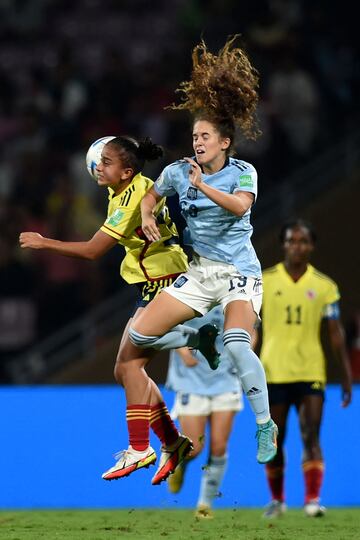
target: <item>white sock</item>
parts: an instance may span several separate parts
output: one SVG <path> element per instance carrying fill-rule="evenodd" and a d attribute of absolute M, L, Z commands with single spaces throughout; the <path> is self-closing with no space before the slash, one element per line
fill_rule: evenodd
<path fill-rule="evenodd" d="M 208 463 L 203 472 L 201 480 L 199 497 L 197 505 L 203 505 L 211 508 L 213 500 L 219 495 L 219 489 L 226 469 L 228 458 L 227 453 L 223 456 L 214 456 L 210 455 Z"/>
<path fill-rule="evenodd" d="M 238 328 L 233 328 L 225 331 L 223 335 L 224 348 L 231 358 L 237 370 L 244 391 L 249 401 L 250 406 L 255 415 L 257 423 L 266 423 L 270 418 L 270 414 L 266 378 L 264 370 L 260 360 L 255 353 L 251 350 L 249 333 L 242 329 Z"/>

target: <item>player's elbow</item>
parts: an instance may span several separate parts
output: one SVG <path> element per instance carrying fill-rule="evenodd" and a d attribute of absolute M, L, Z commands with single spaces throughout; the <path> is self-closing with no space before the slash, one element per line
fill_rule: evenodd
<path fill-rule="evenodd" d="M 83 258 L 89 261 L 94 261 L 101 257 L 102 253 L 97 249 L 95 247 L 88 244 L 87 244 L 83 252 Z"/>
<path fill-rule="evenodd" d="M 239 204 L 234 208 L 233 213 L 236 217 L 241 217 L 245 214 L 248 209 L 245 205 Z"/>

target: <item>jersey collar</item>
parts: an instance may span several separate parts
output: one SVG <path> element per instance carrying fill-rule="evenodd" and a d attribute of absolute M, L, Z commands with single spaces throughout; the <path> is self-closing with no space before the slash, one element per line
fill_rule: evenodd
<path fill-rule="evenodd" d="M 223 167 L 218 171 L 215 173 L 213 174 L 216 174 L 223 170 L 224 169 L 230 164 L 230 160 L 229 156 L 227 156 L 224 163 Z M 202 166 L 198 164 L 200 167 L 203 174 L 205 174 L 206 176 L 210 176 L 212 175 L 207 175 L 204 172 Z M 195 155 L 193 158 L 196 163 L 198 163 Z"/>
<path fill-rule="evenodd" d="M 304 274 L 300 277 L 298 281 L 294 281 L 291 277 L 287 271 L 283 262 L 282 262 L 278 264 L 278 266 L 280 271 L 291 284 L 296 285 L 303 282 L 309 278 L 309 277 L 313 272 L 313 266 L 309 263 L 308 262 L 307 268 Z"/>

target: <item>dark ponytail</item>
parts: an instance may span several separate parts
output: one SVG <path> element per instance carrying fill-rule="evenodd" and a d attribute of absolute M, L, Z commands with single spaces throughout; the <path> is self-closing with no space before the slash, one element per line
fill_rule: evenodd
<path fill-rule="evenodd" d="M 139 142 L 138 153 L 139 157 L 147 161 L 152 161 L 157 159 L 163 156 L 164 152 L 162 147 L 152 142 L 151 138 L 147 137 Z"/>
<path fill-rule="evenodd" d="M 114 138 L 107 144 L 115 147 L 119 152 L 119 156 L 125 167 L 129 167 L 133 169 L 135 175 L 142 171 L 146 161 L 153 161 L 163 156 L 163 148 L 160 146 L 152 142 L 151 138 L 147 137 L 138 142 L 137 140 L 129 136 L 120 136 Z"/>

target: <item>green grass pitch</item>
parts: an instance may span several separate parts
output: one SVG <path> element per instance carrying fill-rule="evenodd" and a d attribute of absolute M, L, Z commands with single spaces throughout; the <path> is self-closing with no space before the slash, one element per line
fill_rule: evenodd
<path fill-rule="evenodd" d="M 52 540 L 56 539 L 73 540 L 107 540 L 111 539 L 146 540 L 198 539 L 207 540 L 233 539 L 258 540 L 360 540 L 360 508 L 342 509 L 329 509 L 325 517 L 319 518 L 309 518 L 304 516 L 302 510 L 290 510 L 279 519 L 270 521 L 261 518 L 262 509 L 239 509 L 216 510 L 214 519 L 201 520 L 195 519 L 192 510 L 141 510 L 135 509 L 78 511 L 74 510 L 52 511 L 0 511 L 0 539 L 13 540 L 37 540 L 41 539 Z"/>

